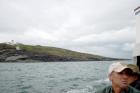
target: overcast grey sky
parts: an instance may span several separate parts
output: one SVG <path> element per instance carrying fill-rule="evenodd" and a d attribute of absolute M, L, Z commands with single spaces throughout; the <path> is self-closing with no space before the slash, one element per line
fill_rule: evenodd
<path fill-rule="evenodd" d="M 111 57 L 115 57 L 128 58 L 132 57 L 133 49 L 135 41 L 135 16 L 133 11 L 136 7 L 140 5 L 140 0 L 0 0 L 0 42 L 8 42 L 12 40 L 22 43 L 27 44 L 50 46 L 68 49 L 82 52 L 96 54 Z"/>

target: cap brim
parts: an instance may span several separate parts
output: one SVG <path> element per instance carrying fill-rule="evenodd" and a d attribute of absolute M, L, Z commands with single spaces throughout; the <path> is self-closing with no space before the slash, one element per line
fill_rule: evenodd
<path fill-rule="evenodd" d="M 119 68 L 113 71 L 117 72 L 121 72 L 126 69 L 131 69 L 127 67 L 121 67 L 123 68 Z"/>

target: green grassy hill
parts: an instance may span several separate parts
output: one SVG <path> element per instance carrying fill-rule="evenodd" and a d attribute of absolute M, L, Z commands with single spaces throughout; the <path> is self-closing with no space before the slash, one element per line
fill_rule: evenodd
<path fill-rule="evenodd" d="M 15 61 L 13 62 L 18 61 L 47 61 L 45 62 L 50 61 L 91 61 L 96 60 L 94 61 L 111 60 L 115 60 L 115 58 L 110 58 L 97 55 L 90 54 L 84 53 L 82 53 L 78 52 L 65 49 L 53 47 L 44 46 L 36 45 L 37 46 L 29 45 L 20 44 L 12 45 L 4 43 L 0 43 L 0 61 L 2 62 L 7 61 L 11 62 L 9 61 Z M 17 51 L 16 47 L 20 47 L 19 48 Z"/>

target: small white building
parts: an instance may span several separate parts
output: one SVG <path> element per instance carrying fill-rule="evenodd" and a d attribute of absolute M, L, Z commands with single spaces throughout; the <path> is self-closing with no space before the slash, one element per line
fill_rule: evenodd
<path fill-rule="evenodd" d="M 15 40 L 11 40 L 11 42 L 6 42 L 6 44 L 13 45 L 17 44 L 13 41 Z"/>
<path fill-rule="evenodd" d="M 136 63 L 140 68 L 140 6 L 135 9 L 134 10 L 136 18 L 136 40 L 133 54 L 135 64 Z"/>
<path fill-rule="evenodd" d="M 5 43 L 13 46 L 15 46 L 16 50 L 21 50 L 20 46 L 17 44 L 19 43 L 17 43 L 13 40 L 10 41 L 12 42 L 7 42 Z"/>

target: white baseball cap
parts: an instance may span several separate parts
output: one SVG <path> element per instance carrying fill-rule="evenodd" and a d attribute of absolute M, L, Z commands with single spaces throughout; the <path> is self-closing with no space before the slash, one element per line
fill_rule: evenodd
<path fill-rule="evenodd" d="M 116 63 L 112 63 L 109 68 L 108 72 L 109 76 L 113 71 L 118 72 L 120 72 L 127 68 L 132 69 L 128 67 L 127 64 L 126 64 L 119 62 L 114 62 Z"/>

